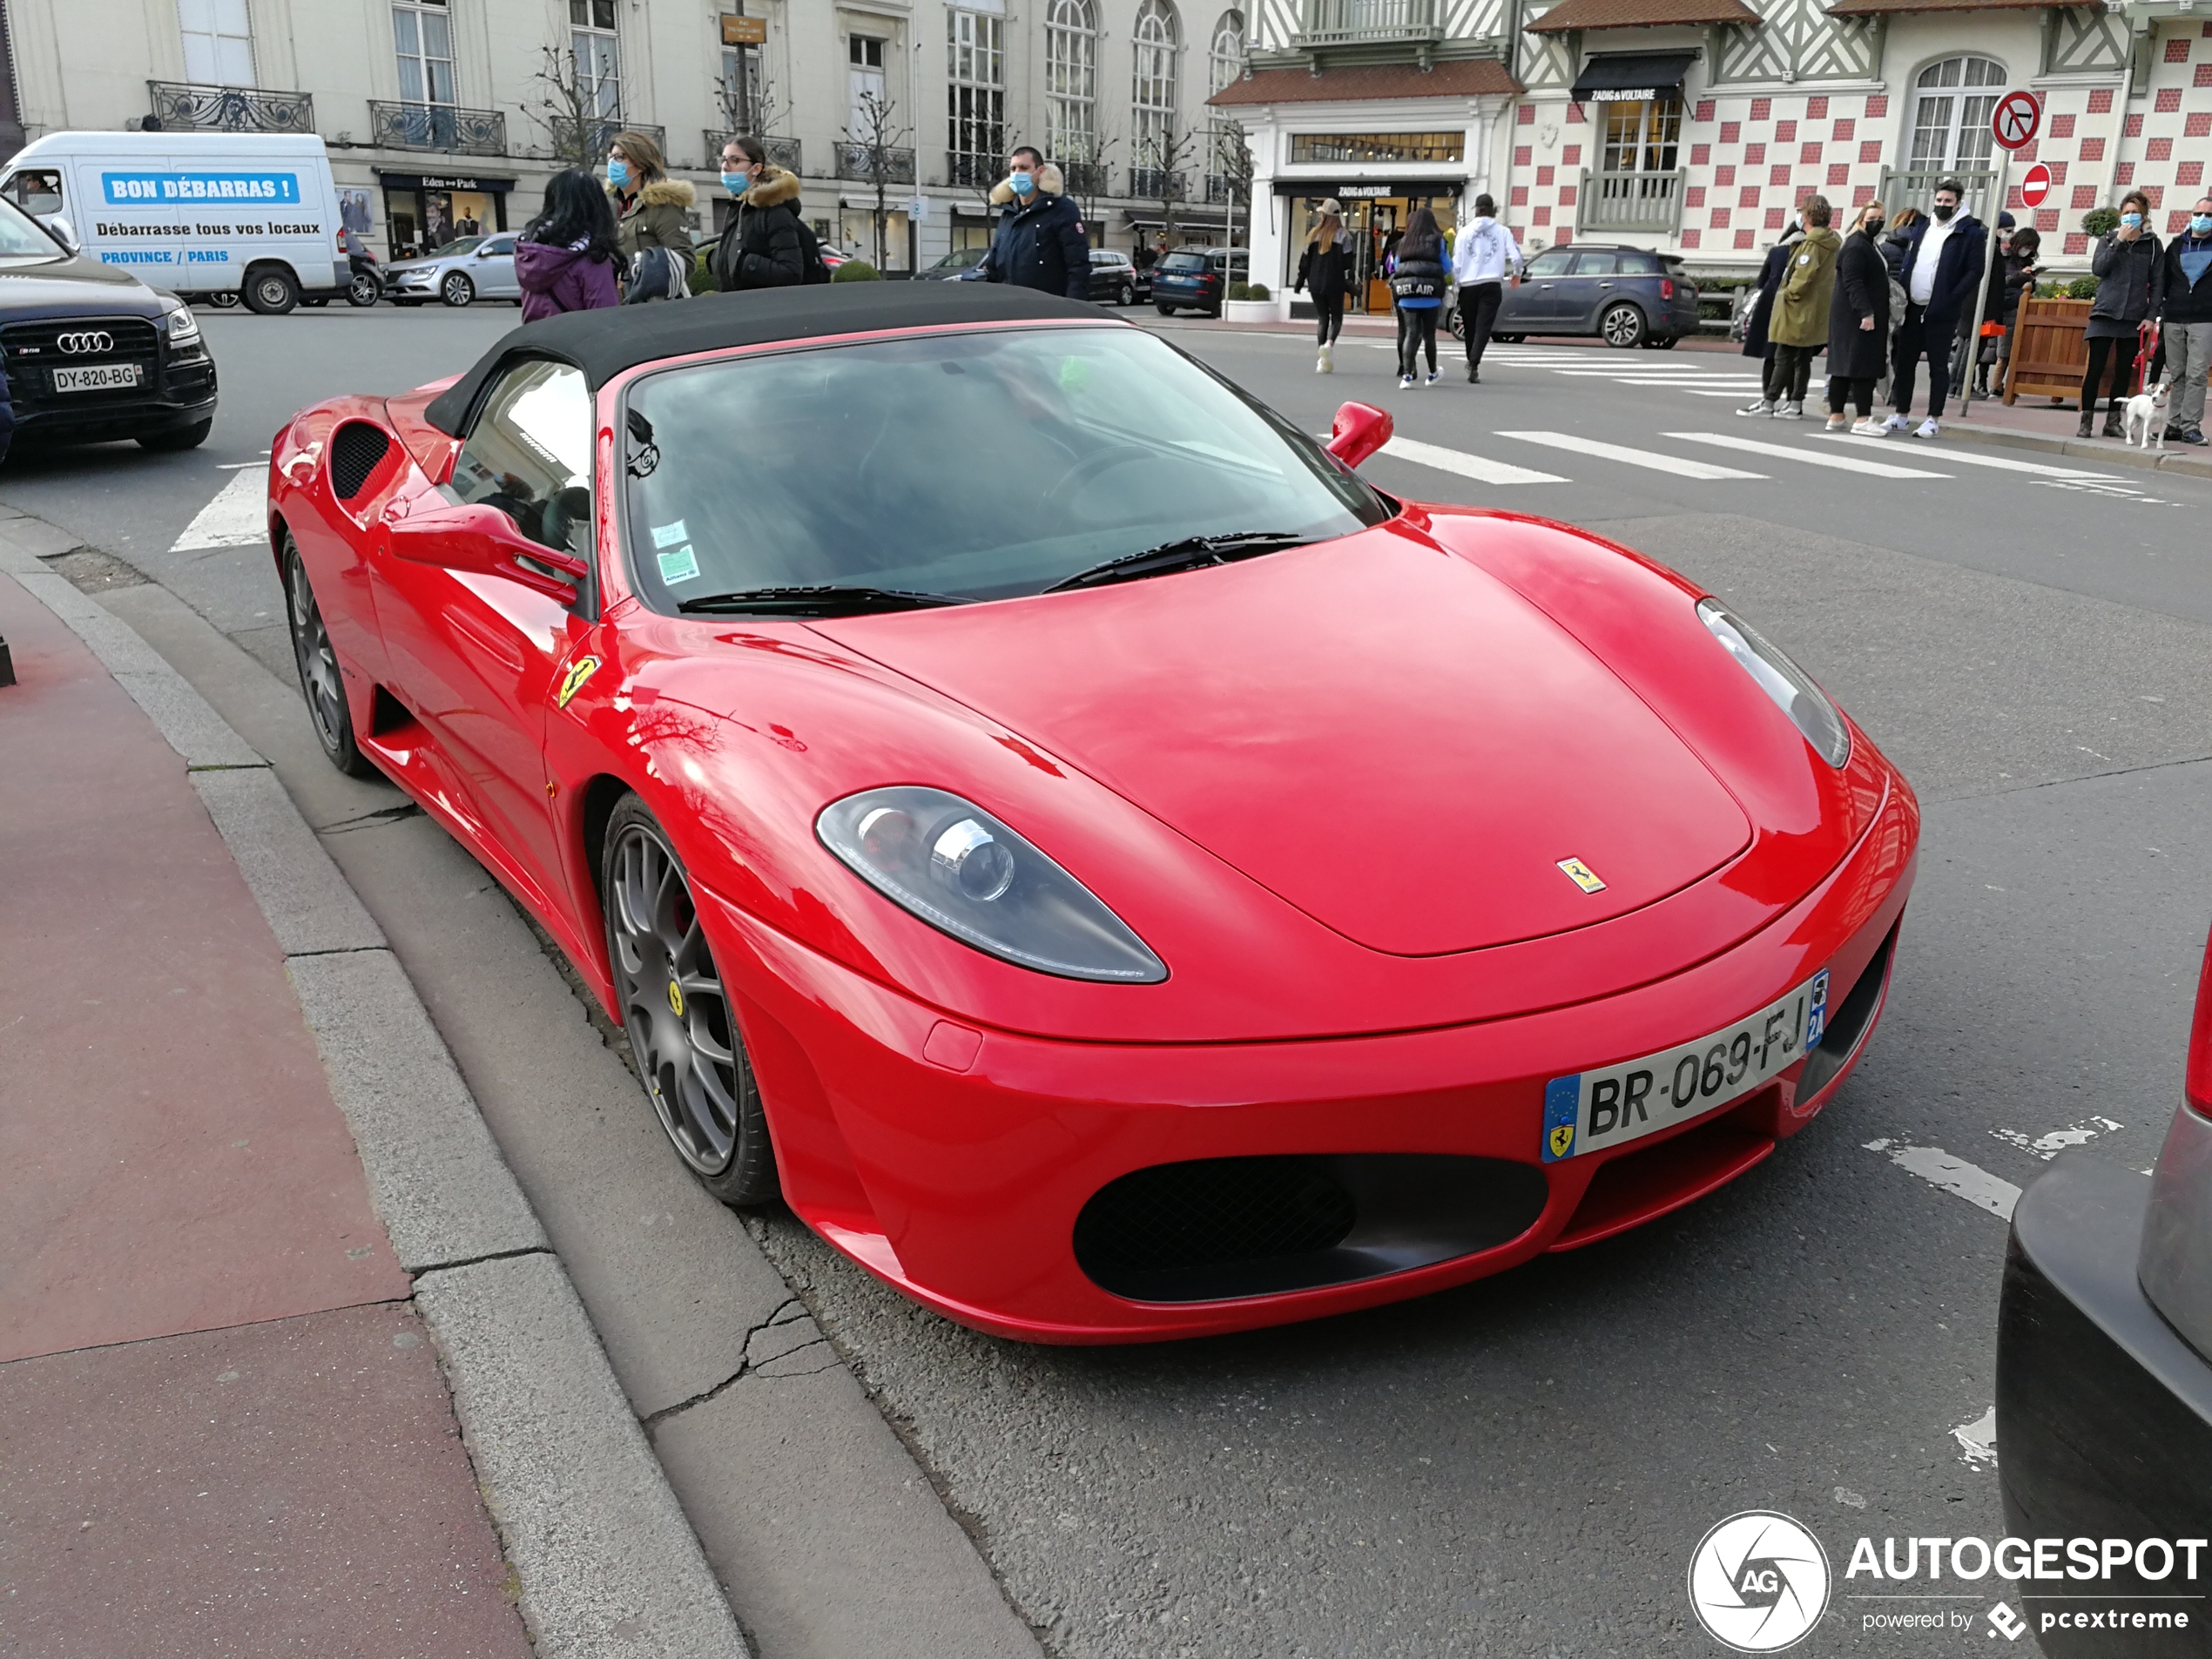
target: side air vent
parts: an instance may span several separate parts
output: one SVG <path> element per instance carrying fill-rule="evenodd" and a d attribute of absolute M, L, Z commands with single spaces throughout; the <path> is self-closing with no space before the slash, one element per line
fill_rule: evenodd
<path fill-rule="evenodd" d="M 329 472 L 334 493 L 341 502 L 350 502 L 359 496 L 391 448 L 391 440 L 381 428 L 366 422 L 352 421 L 341 426 L 332 438 L 328 454 Z"/>

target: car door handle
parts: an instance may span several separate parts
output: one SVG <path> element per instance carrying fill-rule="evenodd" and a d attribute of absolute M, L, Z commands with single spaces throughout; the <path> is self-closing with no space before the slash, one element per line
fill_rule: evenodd
<path fill-rule="evenodd" d="M 1608 281 L 1598 283 L 1598 287 L 1602 289 L 1608 289 L 1614 285 Z"/>

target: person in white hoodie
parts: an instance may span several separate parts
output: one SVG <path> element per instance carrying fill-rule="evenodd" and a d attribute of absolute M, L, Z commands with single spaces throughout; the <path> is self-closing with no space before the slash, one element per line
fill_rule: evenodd
<path fill-rule="evenodd" d="M 1524 261 L 1522 253 L 1511 232 L 1496 220 L 1494 199 L 1487 193 L 1477 195 L 1474 204 L 1474 219 L 1459 231 L 1453 253 L 1453 273 L 1459 290 L 1458 304 L 1463 320 L 1468 382 L 1479 383 L 1479 366 L 1501 304 L 1507 269 L 1517 274 Z"/>

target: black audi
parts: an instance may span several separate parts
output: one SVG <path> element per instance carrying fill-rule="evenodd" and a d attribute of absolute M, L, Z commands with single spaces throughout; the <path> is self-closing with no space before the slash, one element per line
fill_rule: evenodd
<path fill-rule="evenodd" d="M 187 449 L 202 442 L 212 428 L 218 399 L 216 368 L 191 308 L 176 296 L 150 288 L 125 269 L 109 266 L 76 253 L 60 228 L 51 229 L 0 197 L 0 353 L 13 412 L 15 444 L 92 442 L 132 438 L 151 449 Z"/>

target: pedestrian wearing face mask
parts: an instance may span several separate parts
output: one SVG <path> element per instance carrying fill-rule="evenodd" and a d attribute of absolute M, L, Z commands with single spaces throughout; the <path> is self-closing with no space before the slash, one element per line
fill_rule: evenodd
<path fill-rule="evenodd" d="M 2154 288 L 2161 256 L 2160 239 L 2148 229 L 2148 199 L 2142 192 L 2130 191 L 2120 202 L 2120 225 L 2101 239 L 2093 254 L 2092 270 L 2099 283 L 2085 331 L 2088 357 L 2080 397 L 2080 416 L 2076 435 L 2091 437 L 2102 381 L 2107 381 L 2108 405 L 2101 435 L 2117 440 L 2124 436 L 2123 414 L 2141 325 L 2154 314 Z"/>
<path fill-rule="evenodd" d="M 616 207 L 620 245 L 624 254 L 634 262 L 645 248 L 662 247 L 686 271 L 693 253 L 685 218 L 696 198 L 691 183 L 668 177 L 659 147 L 648 135 L 624 130 L 612 138 L 606 163 L 607 187 Z"/>
<path fill-rule="evenodd" d="M 1881 424 L 1872 418 L 1873 388 L 1882 371 L 1889 337 L 1890 281 L 1878 243 L 1885 223 L 1885 208 L 1878 202 L 1864 208 L 1836 259 L 1834 284 L 1828 322 L 1828 432 L 1843 431 L 1849 424 L 1845 404 L 1855 405 L 1859 422 L 1852 430 L 1873 436 Z"/>
<path fill-rule="evenodd" d="M 1747 415 L 1772 415 L 1776 407 L 1764 395 L 1764 383 L 1775 348 L 1770 332 L 1773 301 L 1797 244 L 1803 239 L 1804 232 L 1793 215 L 1793 222 L 1766 255 L 1745 320 L 1743 355 L 1762 360 L 1762 396 L 1737 413 Z"/>
<path fill-rule="evenodd" d="M 734 199 L 726 224 L 708 262 L 718 289 L 725 292 L 803 284 L 806 273 L 804 243 L 793 205 L 801 196 L 801 182 L 797 177 L 766 162 L 765 148 L 756 138 L 739 136 L 725 143 L 721 156 L 721 183 Z"/>
<path fill-rule="evenodd" d="M 1897 333 L 1892 365 L 1892 414 L 1885 423 L 1885 433 L 1907 431 L 1918 367 L 1924 356 L 1927 363 L 1929 388 L 1925 418 L 1912 435 L 1925 439 L 1937 438 L 1950 386 L 1952 357 L 1961 329 L 1972 327 L 1973 300 L 1985 276 L 1986 230 L 1980 221 L 1959 211 L 1965 187 L 1957 179 L 1945 179 L 1934 191 L 1932 216 L 1907 247 L 1899 276 L 1907 297 L 1905 315 Z"/>
<path fill-rule="evenodd" d="M 1032 146 L 1023 145 L 1011 152 L 1008 178 L 993 189 L 989 200 L 1002 210 L 991 247 L 977 267 L 980 280 L 1014 284 L 1074 299 L 1088 299 L 1089 274 L 1089 246 L 1078 206 L 1063 194 L 1062 175 Z"/>
<path fill-rule="evenodd" d="M 2212 195 L 2197 199 L 2186 229 L 2168 244 L 2154 279 L 2153 314 L 2162 320 L 2167 376 L 2176 384 L 2166 437 L 2198 447 L 2207 443 L 2202 427 L 2206 399 L 2208 367 L 2212 365 Z"/>

